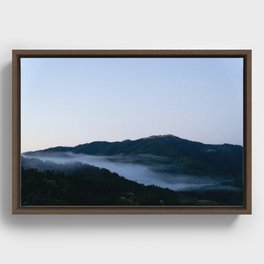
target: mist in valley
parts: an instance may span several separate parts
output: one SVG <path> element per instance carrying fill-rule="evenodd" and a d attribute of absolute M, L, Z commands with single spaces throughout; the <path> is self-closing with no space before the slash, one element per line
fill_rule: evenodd
<path fill-rule="evenodd" d="M 88 165 L 106 169 L 135 182 L 146 185 L 155 185 L 163 188 L 167 188 L 175 191 L 212 190 L 236 190 L 236 187 L 232 186 L 232 181 L 225 178 L 204 176 L 176 174 L 167 172 L 171 165 L 166 157 L 150 155 L 124 155 L 98 156 L 82 154 L 77 154 L 70 152 L 47 152 L 43 153 L 38 153 L 22 154 L 22 166 L 25 168 L 35 168 L 42 171 L 47 170 L 55 170 L 62 171 L 66 174 L 77 168 L 80 168 L 84 165 Z"/>

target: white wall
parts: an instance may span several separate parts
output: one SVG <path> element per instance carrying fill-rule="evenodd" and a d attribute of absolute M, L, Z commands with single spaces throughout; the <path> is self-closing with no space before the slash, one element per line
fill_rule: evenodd
<path fill-rule="evenodd" d="M 262 1 L 224 0 L 220 1 L 200 0 L 167 1 L 143 0 L 124 1 L 108 0 L 85 1 L 49 0 L 44 1 L 24 0 L 0 0 L 0 160 L 0 263 L 143 263 L 264 263 L 263 249 L 264 241 L 264 172 L 263 165 L 264 133 L 264 93 L 264 46 L 263 29 L 264 21 Z M 236 217 L 228 216 L 49 216 L 12 216 L 10 211 L 11 205 L 11 52 L 12 48 L 43 49 L 188 49 L 253 49 L 253 152 L 253 215 Z"/>

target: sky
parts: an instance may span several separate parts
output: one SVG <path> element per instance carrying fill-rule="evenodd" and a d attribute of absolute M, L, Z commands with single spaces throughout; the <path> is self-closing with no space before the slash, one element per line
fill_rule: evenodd
<path fill-rule="evenodd" d="M 121 141 L 127 139 L 136 139 L 156 135 L 172 134 L 179 137 L 210 144 L 243 144 L 243 58 L 238 58 L 21 58 L 21 152 L 42 149 L 54 146 L 73 146 L 94 141 Z"/>

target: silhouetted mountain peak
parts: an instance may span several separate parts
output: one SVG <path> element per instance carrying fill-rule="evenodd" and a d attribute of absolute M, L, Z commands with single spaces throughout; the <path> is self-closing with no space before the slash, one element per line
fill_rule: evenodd
<path fill-rule="evenodd" d="M 177 173 L 210 175 L 241 175 L 242 171 L 243 148 L 237 145 L 223 144 L 221 145 L 205 144 L 180 138 L 173 135 L 152 135 L 152 136 L 135 140 L 128 140 L 112 142 L 102 141 L 97 141 L 80 145 L 73 147 L 60 147 L 50 148 L 42 151 L 38 151 L 39 154 L 53 152 L 71 152 L 77 154 L 104 156 L 128 155 L 127 156 L 147 155 L 163 157 L 170 161 L 175 167 L 170 169 L 179 172 Z M 30 154 L 34 156 L 34 151 Z"/>
<path fill-rule="evenodd" d="M 147 139 L 151 139 L 164 138 L 179 138 L 171 134 L 165 134 L 163 135 L 153 135 L 145 138 Z"/>

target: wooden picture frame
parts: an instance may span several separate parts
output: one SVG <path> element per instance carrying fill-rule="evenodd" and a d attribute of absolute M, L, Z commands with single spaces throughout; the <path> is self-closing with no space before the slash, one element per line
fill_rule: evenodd
<path fill-rule="evenodd" d="M 252 156 L 251 151 L 251 57 L 251 50 L 13 50 L 13 77 L 13 113 L 12 117 L 13 131 L 13 203 L 12 214 L 251 214 L 251 160 Z M 66 205 L 59 206 L 39 205 L 35 205 L 26 206 L 21 204 L 21 120 L 21 90 L 21 59 L 24 58 L 202 58 L 241 58 L 243 62 L 243 156 L 243 202 L 240 206 L 196 205 L 192 206 L 186 205 L 149 205 L 133 205 L 111 206 L 99 205 L 91 206 Z"/>

